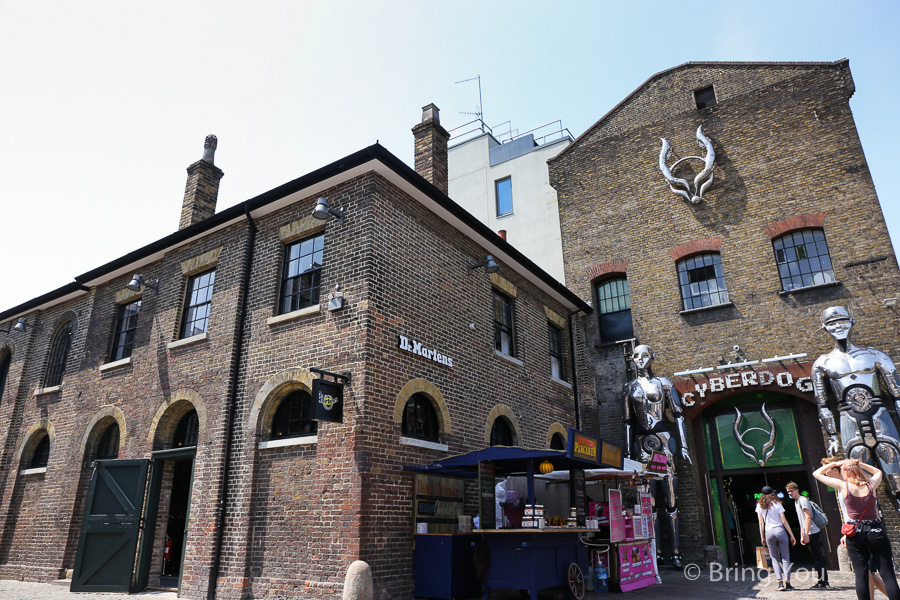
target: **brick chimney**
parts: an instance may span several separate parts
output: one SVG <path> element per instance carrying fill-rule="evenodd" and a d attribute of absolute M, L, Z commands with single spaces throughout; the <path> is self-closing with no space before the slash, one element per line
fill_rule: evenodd
<path fill-rule="evenodd" d="M 415 148 L 415 170 L 426 179 L 447 194 L 448 190 L 448 142 L 450 135 L 439 123 L 439 109 L 433 103 L 423 107 L 422 122 L 413 128 Z"/>
<path fill-rule="evenodd" d="M 219 182 L 225 173 L 214 165 L 214 154 L 217 147 L 217 139 L 215 135 L 208 135 L 205 140 L 203 158 L 187 167 L 188 175 L 179 225 L 179 229 L 183 229 L 214 215 L 216 207 Z"/>

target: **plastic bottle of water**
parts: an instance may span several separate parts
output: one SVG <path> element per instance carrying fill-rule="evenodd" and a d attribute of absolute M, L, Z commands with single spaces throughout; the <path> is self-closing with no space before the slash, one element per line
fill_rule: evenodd
<path fill-rule="evenodd" d="M 594 593 L 609 593 L 608 578 L 608 572 L 605 566 L 601 563 L 594 568 Z"/>

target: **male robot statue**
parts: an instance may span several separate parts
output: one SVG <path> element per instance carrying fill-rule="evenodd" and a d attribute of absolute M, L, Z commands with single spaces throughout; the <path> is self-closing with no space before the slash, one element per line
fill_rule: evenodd
<path fill-rule="evenodd" d="M 900 416 L 900 383 L 895 366 L 888 355 L 871 347 L 857 347 L 850 342 L 849 335 L 855 321 L 847 307 L 838 306 L 825 309 L 821 315 L 822 326 L 835 340 L 835 347 L 831 352 L 821 355 L 814 363 L 812 369 L 813 386 L 821 423 L 829 437 L 828 454 L 832 457 L 840 448 L 834 416 L 828 405 L 829 398 L 833 397 L 840 415 L 840 440 L 846 457 L 860 460 L 882 469 L 896 509 L 900 498 L 900 436 L 894 423 L 885 407 L 888 401 L 892 400 Z M 885 386 L 886 395 L 880 390 L 879 375 Z"/>
<path fill-rule="evenodd" d="M 664 480 L 654 480 L 651 484 L 651 493 L 654 499 L 653 513 L 658 556 L 661 560 L 660 533 L 658 516 L 660 504 L 665 504 L 665 514 L 670 525 L 672 562 L 676 567 L 682 567 L 682 562 L 679 550 L 679 528 L 676 492 L 677 486 L 674 457 L 677 453 L 690 464 L 691 460 L 687 447 L 685 427 L 680 397 L 671 380 L 653 375 L 649 366 L 655 356 L 648 346 L 640 345 L 634 348 L 632 359 L 638 371 L 638 377 L 624 386 L 626 437 L 626 447 L 630 458 L 646 463 L 654 451 L 665 453 L 668 458 L 668 474 Z M 667 408 L 674 419 L 678 436 L 677 442 L 670 432 L 666 417 Z"/>

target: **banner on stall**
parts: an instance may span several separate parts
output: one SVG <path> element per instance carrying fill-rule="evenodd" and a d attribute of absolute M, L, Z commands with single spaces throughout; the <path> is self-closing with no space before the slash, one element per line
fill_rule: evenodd
<path fill-rule="evenodd" d="M 651 545 L 648 541 L 631 544 L 621 544 L 617 547 L 619 558 L 619 578 L 621 591 L 626 592 L 656 584 L 657 582 L 653 558 L 651 551 Z"/>
<path fill-rule="evenodd" d="M 608 491 L 609 503 L 610 540 L 612 543 L 624 541 L 626 536 L 625 533 L 625 521 L 622 508 L 622 502 L 621 491 L 612 489 Z"/>

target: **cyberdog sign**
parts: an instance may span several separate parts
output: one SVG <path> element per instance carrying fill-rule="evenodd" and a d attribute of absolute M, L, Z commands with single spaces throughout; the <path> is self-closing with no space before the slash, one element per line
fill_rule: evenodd
<path fill-rule="evenodd" d="M 320 378 L 313 380 L 312 391 L 312 395 L 315 408 L 313 419 L 318 421 L 343 422 L 343 395 L 344 387 L 343 383 L 330 381 Z"/>

